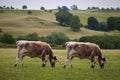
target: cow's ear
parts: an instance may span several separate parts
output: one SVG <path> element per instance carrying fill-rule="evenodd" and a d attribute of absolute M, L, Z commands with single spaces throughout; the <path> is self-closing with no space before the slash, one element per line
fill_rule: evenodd
<path fill-rule="evenodd" d="M 106 58 L 103 58 L 103 61 L 106 61 Z"/>
<path fill-rule="evenodd" d="M 57 60 L 57 57 L 56 56 L 52 57 L 55 59 L 53 60 Z"/>

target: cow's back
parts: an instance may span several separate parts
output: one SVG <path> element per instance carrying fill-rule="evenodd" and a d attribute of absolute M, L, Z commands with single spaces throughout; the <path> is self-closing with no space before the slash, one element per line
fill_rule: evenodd
<path fill-rule="evenodd" d="M 82 43 L 84 42 L 80 43 L 74 44 L 73 49 L 74 49 L 76 53 L 75 54 L 81 58 L 91 57 L 89 56 L 94 55 L 96 56 L 101 55 L 100 49 L 99 46 L 93 43 Z"/>

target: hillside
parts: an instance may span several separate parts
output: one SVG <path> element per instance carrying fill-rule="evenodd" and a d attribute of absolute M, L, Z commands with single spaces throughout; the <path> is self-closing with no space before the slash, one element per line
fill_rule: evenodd
<path fill-rule="evenodd" d="M 63 27 L 58 25 L 55 19 L 55 15 L 54 15 L 56 11 L 50 12 L 46 12 L 34 10 L 32 10 L 32 14 L 28 14 L 27 11 L 28 10 L 3 10 L 3 13 L 0 13 L 0 28 L 1 28 L 3 32 L 1 33 L 0 34 L 2 34 L 6 32 L 11 34 L 15 37 L 22 35 L 23 35 L 35 32 L 36 33 L 40 36 L 46 36 L 50 34 L 50 33 L 55 31 L 58 32 L 62 32 L 66 34 L 66 35 L 72 39 L 78 39 L 83 36 L 99 35 L 104 34 L 114 34 L 119 32 L 117 31 L 108 32 L 96 31 L 90 30 L 85 28 L 81 28 L 81 31 L 80 32 L 76 32 L 70 31 L 72 30 L 68 27 Z M 77 15 L 81 18 L 80 19 L 81 23 L 85 25 L 86 23 L 87 25 L 87 19 L 89 16 L 93 16 L 97 18 L 99 22 L 105 22 L 107 18 L 107 17 L 112 16 L 120 16 L 120 13 L 114 12 L 109 13 L 97 12 L 80 11 L 70 11 L 72 14 Z"/>

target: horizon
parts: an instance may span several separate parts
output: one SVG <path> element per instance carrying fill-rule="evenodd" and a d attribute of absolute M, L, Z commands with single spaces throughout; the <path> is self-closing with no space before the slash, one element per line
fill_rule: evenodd
<path fill-rule="evenodd" d="M 55 3 L 52 3 L 48 0 L 33 0 L 35 1 L 31 0 L 30 1 L 28 0 L 21 0 L 23 1 L 19 0 L 0 0 L 0 6 L 4 7 L 2 6 L 11 7 L 11 6 L 14 7 L 16 9 L 22 9 L 22 6 L 25 5 L 27 6 L 27 9 L 38 10 L 40 10 L 40 7 L 44 7 L 46 9 L 57 9 L 58 6 L 63 7 L 61 6 L 66 6 L 70 9 L 71 6 L 73 5 L 77 5 L 78 9 L 79 9 L 83 10 L 89 8 L 87 7 L 92 7 L 107 8 L 112 8 L 110 7 L 115 8 L 120 7 L 120 0 L 105 0 L 107 1 L 103 0 L 98 0 L 100 1 L 96 0 L 92 1 L 94 0 L 86 0 L 88 1 L 84 0 L 85 1 L 79 0 L 68 0 L 70 1 L 66 0 L 68 1 L 60 0 L 51 0 Z"/>

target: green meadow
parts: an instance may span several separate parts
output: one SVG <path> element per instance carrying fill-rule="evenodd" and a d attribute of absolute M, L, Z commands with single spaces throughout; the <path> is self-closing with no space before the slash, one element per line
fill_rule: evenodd
<path fill-rule="evenodd" d="M 120 80 L 120 49 L 116 50 L 112 50 L 110 49 L 106 50 L 102 49 L 102 51 L 103 55 L 107 58 L 107 62 L 104 69 L 100 69 L 100 68 L 97 62 L 96 65 L 94 69 L 91 69 L 90 66 L 90 60 L 86 59 L 81 59 L 75 58 L 72 60 L 73 66 L 73 68 L 71 69 L 68 64 L 66 68 L 67 69 L 63 69 L 63 66 L 66 55 L 66 51 L 64 50 L 57 50 L 53 49 L 54 53 L 62 64 L 57 63 L 55 68 L 51 68 L 49 62 L 47 62 L 47 64 L 45 68 L 42 68 L 41 65 L 41 60 L 38 58 L 33 58 L 25 57 L 23 61 L 24 61 L 24 67 L 21 68 L 19 63 L 16 68 L 13 67 L 14 61 L 15 63 L 15 58 L 17 54 L 17 49 L 15 48 L 0 48 L 0 80 Z M 8 33 L 16 37 L 36 32 L 40 37 L 49 35 L 52 32 L 62 32 L 67 35 L 70 39 L 78 39 L 83 36 L 102 35 L 106 34 L 110 35 L 115 34 L 119 34 L 120 32 L 118 31 L 109 31 L 111 32 L 97 31 L 91 30 L 84 28 L 79 28 L 82 29 L 78 32 L 75 32 L 71 31 L 70 27 L 63 27 L 57 24 L 55 17 L 56 10 L 54 10 L 51 12 L 47 12 L 36 10 L 31 10 L 32 12 L 32 14 L 28 14 L 27 12 L 29 11 L 25 10 L 3 10 L 3 13 L 0 13 L 0 29 L 2 29 L 2 32 L 0 32 L 0 35 L 6 33 Z M 88 17 L 93 16 L 100 22 L 106 22 L 107 18 L 111 16 L 116 17 L 120 17 L 120 12 L 99 12 L 83 11 L 79 10 L 81 11 L 70 11 L 71 13 L 80 17 L 80 21 L 84 26 L 85 24 L 86 26 Z"/>
<path fill-rule="evenodd" d="M 66 55 L 66 51 L 64 50 L 53 50 L 55 55 L 57 56 L 59 60 L 62 64 L 57 63 L 55 68 L 51 68 L 49 62 L 47 62 L 47 64 L 45 68 L 42 68 L 41 65 L 41 59 L 37 58 L 33 58 L 25 57 L 23 61 L 24 63 L 24 67 L 20 67 L 20 64 L 18 64 L 16 68 L 13 67 L 14 61 L 15 63 L 15 58 L 17 54 L 17 49 L 13 49 L 5 48 L 7 49 L 1 48 L 0 49 L 0 80 L 119 80 L 120 78 L 120 50 L 102 50 L 103 55 L 107 58 L 107 61 L 104 69 L 100 69 L 100 68 L 97 62 L 96 65 L 94 69 L 91 69 L 90 66 L 90 60 L 86 59 L 81 59 L 75 58 L 72 60 L 73 68 L 71 69 L 68 64 L 66 68 L 67 69 L 63 69 L 63 66 Z"/>

